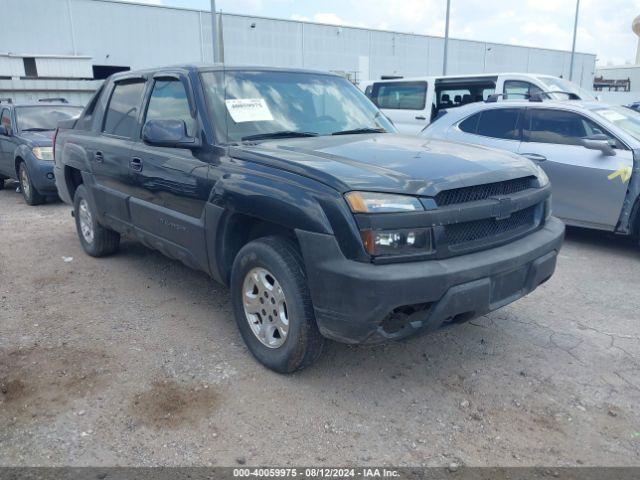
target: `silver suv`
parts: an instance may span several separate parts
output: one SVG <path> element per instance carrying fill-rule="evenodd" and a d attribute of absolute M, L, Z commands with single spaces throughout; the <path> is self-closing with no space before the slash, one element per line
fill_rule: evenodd
<path fill-rule="evenodd" d="M 450 140 L 500 149 L 519 154 L 540 165 L 551 180 L 553 191 L 552 207 L 554 215 L 564 220 L 566 224 L 635 235 L 640 232 L 640 205 L 638 199 L 640 192 L 640 114 L 627 108 L 598 102 L 568 101 L 542 101 L 511 100 L 502 102 L 481 102 L 454 109 L 443 115 L 421 132 L 422 137 Z"/>

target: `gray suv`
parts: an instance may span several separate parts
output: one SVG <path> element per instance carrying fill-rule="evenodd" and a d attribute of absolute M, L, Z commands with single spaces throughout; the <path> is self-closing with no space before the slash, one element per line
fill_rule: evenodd
<path fill-rule="evenodd" d="M 451 110 L 420 133 L 425 138 L 444 139 L 495 148 L 519 154 L 533 161 L 545 170 L 553 186 L 552 210 L 554 214 L 570 225 L 597 229 L 638 236 L 640 232 L 640 161 L 640 113 L 627 108 L 598 102 L 568 101 L 508 101 L 500 102 L 480 102 Z"/>

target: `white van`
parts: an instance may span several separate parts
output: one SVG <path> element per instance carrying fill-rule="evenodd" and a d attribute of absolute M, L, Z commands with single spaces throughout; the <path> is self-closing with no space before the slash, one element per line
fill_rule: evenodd
<path fill-rule="evenodd" d="M 417 134 L 437 116 L 439 111 L 456 107 L 470 103 L 485 100 L 492 94 L 503 94 L 498 98 L 519 100 L 544 92 L 567 92 L 573 94 L 572 97 L 584 100 L 597 100 L 594 96 L 573 82 L 550 75 L 522 73 L 490 74 L 386 79 L 361 82 L 360 87 L 371 100 L 390 118 L 401 133 Z M 566 98 L 566 95 L 548 93 L 551 98 Z"/>

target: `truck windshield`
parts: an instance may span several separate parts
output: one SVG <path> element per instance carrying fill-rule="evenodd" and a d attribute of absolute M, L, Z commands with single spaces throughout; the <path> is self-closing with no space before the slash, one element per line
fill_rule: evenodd
<path fill-rule="evenodd" d="M 56 129 L 59 122 L 72 119 L 79 116 L 82 111 L 82 107 L 49 105 L 47 106 L 34 106 L 16 107 L 16 116 L 17 126 L 20 131 L 47 131 Z"/>
<path fill-rule="evenodd" d="M 602 118 L 612 123 L 632 136 L 636 139 L 640 141 L 640 113 L 626 107 L 609 105 L 591 109 L 593 112 Z"/>
<path fill-rule="evenodd" d="M 343 134 L 357 134 L 377 132 L 395 132 L 395 128 L 365 96 L 362 92 L 344 78 L 331 75 L 291 72 L 263 71 L 218 71 L 201 73 L 208 105 L 218 135 L 224 143 L 230 143 L 277 138 Z"/>

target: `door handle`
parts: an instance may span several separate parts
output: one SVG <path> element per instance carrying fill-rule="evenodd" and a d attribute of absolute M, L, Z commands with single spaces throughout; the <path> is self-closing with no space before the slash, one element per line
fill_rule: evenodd
<path fill-rule="evenodd" d="M 542 162 L 546 160 L 547 159 L 544 155 L 533 153 L 523 153 L 519 154 L 535 162 Z"/>
<path fill-rule="evenodd" d="M 142 161 L 139 157 L 135 157 L 130 160 L 130 168 L 135 171 L 139 172 L 142 171 L 143 165 Z"/>
<path fill-rule="evenodd" d="M 102 152 L 100 151 L 96 151 L 94 155 L 94 159 L 96 162 L 101 163 L 104 161 L 104 157 Z"/>
<path fill-rule="evenodd" d="M 418 120 L 426 120 L 426 117 L 421 115 L 417 116 L 415 116 L 415 119 Z"/>

